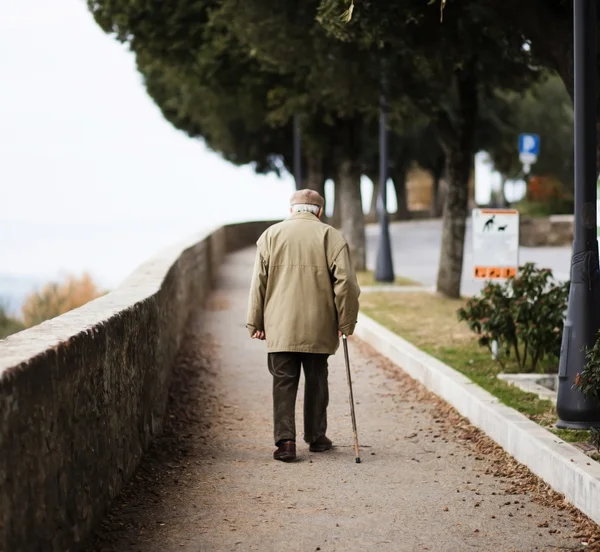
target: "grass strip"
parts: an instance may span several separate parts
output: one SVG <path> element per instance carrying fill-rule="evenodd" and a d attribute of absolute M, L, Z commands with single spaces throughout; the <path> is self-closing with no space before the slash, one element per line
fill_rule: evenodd
<path fill-rule="evenodd" d="M 420 283 L 405 277 L 401 276 L 396 276 L 394 283 L 386 282 L 380 282 L 375 280 L 375 276 L 373 271 L 362 271 L 357 273 L 357 277 L 360 287 L 380 286 L 385 285 L 408 286 L 421 286 Z"/>
<path fill-rule="evenodd" d="M 478 344 L 475 334 L 470 331 L 467 325 L 458 321 L 456 310 L 464 304 L 464 299 L 456 300 L 425 292 L 390 293 L 376 292 L 361 296 L 361 311 L 422 350 L 453 368 L 496 397 L 504 404 L 520 412 L 566 441 L 573 442 L 580 442 L 589 440 L 589 432 L 585 431 L 557 430 L 553 426 L 557 419 L 555 408 L 551 401 L 539 398 L 536 394 L 526 392 L 511 384 L 496 378 L 499 373 L 515 373 L 519 371 L 515 362 L 509 362 L 503 367 L 496 361 L 492 359 L 489 351 Z"/>

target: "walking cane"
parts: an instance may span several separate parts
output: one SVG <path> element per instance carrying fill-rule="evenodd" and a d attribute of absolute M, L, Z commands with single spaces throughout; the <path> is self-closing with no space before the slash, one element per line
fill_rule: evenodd
<path fill-rule="evenodd" d="M 359 452 L 359 448 L 357 432 L 356 420 L 353 396 L 348 350 L 347 337 L 344 333 L 342 336 L 346 369 L 347 379 L 349 390 L 349 398 L 353 431 L 354 438 L 355 460 L 356 463 L 361 463 Z"/>

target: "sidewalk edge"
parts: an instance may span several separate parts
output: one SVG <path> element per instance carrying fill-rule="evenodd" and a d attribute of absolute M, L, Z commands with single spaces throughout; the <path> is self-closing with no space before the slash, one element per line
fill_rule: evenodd
<path fill-rule="evenodd" d="M 522 463 L 596 523 L 600 524 L 600 465 L 575 448 L 515 410 L 503 404 L 495 397 L 449 366 L 429 355 L 361 312 L 354 336 L 372 346 L 375 350 L 392 361 L 402 370 L 452 406 L 517 460 Z"/>

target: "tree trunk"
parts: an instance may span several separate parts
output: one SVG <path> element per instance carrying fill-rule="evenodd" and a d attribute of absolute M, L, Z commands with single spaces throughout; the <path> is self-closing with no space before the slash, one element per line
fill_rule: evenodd
<path fill-rule="evenodd" d="M 307 175 L 306 184 L 308 188 L 318 192 L 323 196 L 324 192 L 324 183 L 325 181 L 323 167 L 323 159 L 318 155 L 307 155 Z"/>
<path fill-rule="evenodd" d="M 600 172 L 600 99 L 599 97 L 597 109 L 596 124 L 596 137 L 597 141 L 596 154 L 596 171 L 598 175 Z"/>
<path fill-rule="evenodd" d="M 349 246 L 350 252 L 354 266 L 357 271 L 362 271 L 366 269 L 366 250 L 365 227 L 360 184 L 361 171 L 359 166 L 350 159 L 345 159 L 339 163 L 338 169 L 336 197 L 335 205 L 339 203 L 341 219 L 341 230 Z"/>
<path fill-rule="evenodd" d="M 367 177 L 372 181 L 373 185 L 373 191 L 371 199 L 370 208 L 368 213 L 365 218 L 367 223 L 373 223 L 377 222 L 378 218 L 377 206 L 380 187 L 379 183 L 379 179 L 377 174 L 367 174 Z"/>
<path fill-rule="evenodd" d="M 393 217 L 393 220 L 400 221 L 405 221 L 410 219 L 410 212 L 408 206 L 408 198 L 406 182 L 406 171 L 404 167 L 398 170 L 393 172 L 392 176 L 397 202 L 397 211 Z"/>
<path fill-rule="evenodd" d="M 476 207 L 475 194 L 475 158 L 474 154 L 471 158 L 471 164 L 469 180 L 468 203 L 468 210 L 470 211 Z"/>
<path fill-rule="evenodd" d="M 503 174 L 501 177 L 501 186 L 499 192 L 498 192 L 500 204 L 501 208 L 505 208 L 508 207 L 508 203 L 506 197 L 506 183 L 507 179 Z"/>
<path fill-rule="evenodd" d="M 432 178 L 432 193 L 430 206 L 429 210 L 430 214 L 433 218 L 440 218 L 443 212 L 444 198 L 442 192 L 442 176 L 443 178 L 446 163 L 445 160 L 445 156 L 440 156 L 438 160 L 433 165 L 430 170 Z"/>
<path fill-rule="evenodd" d="M 430 216 L 434 218 L 438 218 L 442 216 L 442 212 L 443 204 L 440 197 L 440 177 L 434 174 L 433 176 L 432 193 L 431 201 L 429 210 L 430 212 Z"/>
<path fill-rule="evenodd" d="M 440 215 L 438 214 L 439 208 L 440 181 L 432 172 L 432 190 L 429 208 L 429 215 L 434 218 L 436 218 Z"/>
<path fill-rule="evenodd" d="M 307 159 L 306 166 L 307 164 L 306 175 L 307 173 L 306 183 L 306 187 L 317 192 L 325 199 L 325 180 L 322 156 L 309 154 L 311 155 L 307 155 Z M 326 202 L 323 211 L 322 221 L 327 222 L 327 217 L 325 216 Z"/>
<path fill-rule="evenodd" d="M 329 224 L 339 229 L 341 225 L 341 209 L 340 192 L 339 179 L 336 174 L 334 181 L 334 193 L 333 210 L 332 215 L 329 221 Z"/>
<path fill-rule="evenodd" d="M 477 84 L 474 72 L 467 66 L 464 73 L 457 75 L 458 101 L 458 119 L 453 134 L 453 139 L 446 142 L 448 190 L 443 211 L 442 238 L 441 250 L 437 281 L 437 291 L 450 298 L 460 298 L 460 293 L 469 190 L 469 180 L 474 152 L 474 140 L 476 121 L 478 110 Z"/>
<path fill-rule="evenodd" d="M 457 148 L 449 147 L 448 152 L 448 190 L 443 212 L 442 235 L 442 240 L 437 282 L 437 291 L 451 298 L 459 298 L 462 273 L 466 219 L 468 211 L 468 183 L 470 168 L 470 158 L 472 154 Z"/>

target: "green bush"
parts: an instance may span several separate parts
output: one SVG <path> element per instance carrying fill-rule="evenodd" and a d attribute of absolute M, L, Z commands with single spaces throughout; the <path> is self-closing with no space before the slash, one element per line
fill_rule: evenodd
<path fill-rule="evenodd" d="M 569 282 L 561 283 L 554 280 L 551 269 L 537 269 L 533 263 L 528 263 L 519 269 L 518 275 L 501 284 L 489 282 L 479 295 L 468 300 L 464 307 L 457 310 L 458 319 L 467 323 L 470 329 L 479 336 L 479 344 L 492 350 L 492 341 L 498 342 L 498 360 L 503 367 L 511 356 L 516 362 L 520 372 L 536 372 L 545 367 L 541 364 L 544 359 L 553 361 L 559 358 L 565 313 L 568 299 Z M 557 363 L 550 365 L 550 371 L 556 371 Z"/>
<path fill-rule="evenodd" d="M 7 314 L 7 310 L 4 305 L 0 304 L 0 339 L 3 339 L 13 334 L 25 329 L 25 325 L 23 323 Z"/>
<path fill-rule="evenodd" d="M 598 400 L 600 400 L 600 331 L 593 347 L 586 350 L 586 361 L 583 369 L 581 373 L 576 374 L 575 383 L 586 397 Z"/>
<path fill-rule="evenodd" d="M 532 217 L 547 217 L 553 215 L 563 215 L 565 214 L 572 215 L 574 211 L 574 201 L 571 199 L 557 199 L 543 202 L 525 200 L 513 205 L 514 208 L 519 210 L 520 215 L 523 217 L 527 216 Z"/>

